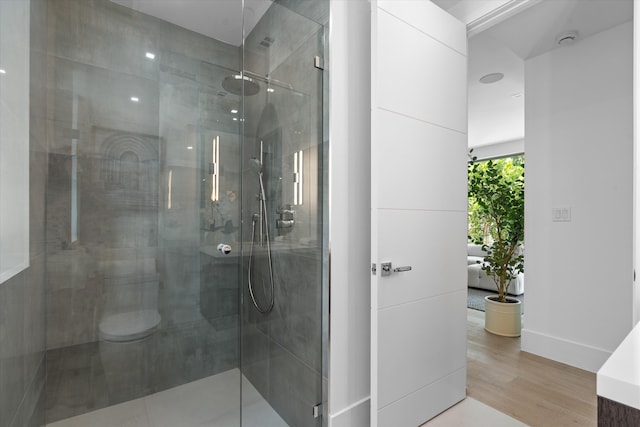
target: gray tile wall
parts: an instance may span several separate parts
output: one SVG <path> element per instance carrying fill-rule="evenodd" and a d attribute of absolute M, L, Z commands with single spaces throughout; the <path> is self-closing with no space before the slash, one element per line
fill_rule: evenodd
<path fill-rule="evenodd" d="M 328 24 L 329 18 L 329 1 L 305 0 L 273 0 L 277 3 L 319 24 L 323 25 Z"/>
<path fill-rule="evenodd" d="M 99 323 L 104 310 L 106 280 L 119 263 L 132 259 L 155 261 L 160 278 L 160 308 L 164 327 L 199 319 L 199 220 L 201 164 L 198 147 L 212 131 L 238 133 L 238 123 L 220 118 L 229 116 L 230 107 L 239 103 L 238 97 L 220 95 L 222 78 L 240 66 L 239 49 L 119 6 L 106 0 L 51 0 L 48 24 L 50 36 L 48 49 L 50 65 L 48 90 L 50 107 L 47 112 L 47 125 L 51 135 L 47 192 L 47 320 L 47 346 L 51 349 L 96 341 Z M 145 188 L 123 189 L 120 181 L 105 177 L 118 167 L 105 166 L 105 162 L 116 162 L 119 152 L 128 150 L 127 139 L 134 141 L 138 148 L 139 165 L 135 181 Z M 71 194 L 70 185 L 71 141 L 74 136 L 78 141 L 78 241 L 71 242 Z M 74 97 L 78 102 L 77 129 L 72 129 Z M 172 207 L 168 207 L 168 178 L 172 174 Z M 152 62 L 144 56 L 147 51 L 155 52 L 157 58 Z M 137 104 L 128 99 L 134 95 L 141 99 Z M 113 139 L 124 141 L 118 150 Z"/>
<path fill-rule="evenodd" d="M 249 303 L 244 305 L 242 368 L 244 374 L 269 403 L 289 425 L 302 426 L 320 426 L 320 420 L 311 416 L 313 405 L 321 402 L 321 345 L 321 284 L 319 268 L 321 261 L 318 249 L 297 249 L 274 250 L 274 276 L 276 284 L 276 303 L 273 311 L 266 315 L 258 314 Z M 245 287 L 245 301 L 250 301 Z"/>
<path fill-rule="evenodd" d="M 0 427 L 44 426 L 43 390 L 45 374 L 45 314 L 44 299 L 45 269 L 44 224 L 45 182 L 47 166 L 47 134 L 45 125 L 46 99 L 45 87 L 46 59 L 43 48 L 46 44 L 46 2 L 39 0 L 31 0 L 30 113 L 30 262 L 30 267 L 0 285 Z"/>

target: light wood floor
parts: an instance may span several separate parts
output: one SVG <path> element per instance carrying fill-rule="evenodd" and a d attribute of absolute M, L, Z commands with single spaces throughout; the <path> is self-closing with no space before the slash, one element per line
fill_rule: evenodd
<path fill-rule="evenodd" d="M 507 338 L 494 335 L 484 331 L 484 313 L 476 310 L 468 309 L 467 395 L 512 417 L 531 426 L 597 426 L 596 374 L 520 351 L 520 338 Z"/>

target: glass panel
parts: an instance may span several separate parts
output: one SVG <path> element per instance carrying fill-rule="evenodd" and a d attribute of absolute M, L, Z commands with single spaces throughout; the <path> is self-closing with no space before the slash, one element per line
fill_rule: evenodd
<path fill-rule="evenodd" d="M 46 287 L 47 335 L 46 423 L 77 417 L 75 424 L 98 425 L 102 416 L 114 422 L 159 425 L 241 425 L 241 406 L 245 406 L 244 425 L 263 425 L 267 416 L 295 426 L 319 425 L 321 418 L 312 417 L 312 407 L 322 401 L 322 265 L 322 197 L 323 73 L 313 66 L 315 57 L 323 57 L 324 26 L 313 22 L 326 8 L 327 2 L 290 2 L 296 13 L 272 1 L 249 1 L 243 24 L 242 2 L 127 0 L 44 0 L 49 40 L 42 48 L 48 59 L 42 70 L 47 87 L 45 122 L 49 139 L 46 171 Z M 243 59 L 243 28 L 250 53 Z M 249 292 L 249 271 L 258 311 Z M 241 360 L 241 326 L 245 332 Z"/>
<path fill-rule="evenodd" d="M 322 402 L 322 145 L 323 126 L 322 91 L 323 72 L 314 66 L 316 55 L 322 63 L 324 34 L 323 26 L 275 2 L 246 38 L 244 47 L 245 107 L 243 162 L 243 266 L 242 285 L 243 293 L 242 326 L 243 426 L 255 426 L 269 425 L 320 426 L 322 418 L 313 416 L 313 407 Z M 258 408 L 268 408 L 267 412 L 258 412 Z"/>
<path fill-rule="evenodd" d="M 47 358 L 46 403 L 47 423 L 82 415 L 80 425 L 99 425 L 97 409 L 106 408 L 109 419 L 128 424 L 160 425 L 198 425 L 209 421 L 240 425 L 239 317 L 240 201 L 241 156 L 240 127 L 231 110 L 240 110 L 241 96 L 224 90 L 223 77 L 239 73 L 241 60 L 241 3 L 232 12 L 197 8 L 215 7 L 219 2 L 189 2 L 189 11 L 181 9 L 183 2 L 134 1 L 137 11 L 107 0 L 48 0 L 49 55 L 47 124 L 49 139 L 46 211 L 47 247 Z M 229 21 L 235 42 L 217 40 L 202 33 L 194 16 L 209 16 L 216 25 L 223 15 Z M 232 247 L 229 256 L 216 251 L 219 242 Z M 218 197 L 212 201 L 214 176 Z"/>

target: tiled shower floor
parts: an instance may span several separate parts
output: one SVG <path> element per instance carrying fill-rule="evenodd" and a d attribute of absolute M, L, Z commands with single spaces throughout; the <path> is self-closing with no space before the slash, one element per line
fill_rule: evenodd
<path fill-rule="evenodd" d="M 48 424 L 49 427 L 173 427 L 238 427 L 240 423 L 240 370 L 232 369 L 222 373 L 147 396 L 63 420 Z M 268 404 L 251 384 L 243 376 L 243 426 L 278 427 L 288 426 Z"/>
<path fill-rule="evenodd" d="M 168 325 L 145 340 L 133 343 L 109 344 L 98 341 L 47 350 L 46 355 L 46 422 L 50 423 L 106 408 L 118 404 L 128 402 L 237 368 L 239 359 L 238 324 L 237 316 L 208 320 L 203 318 L 190 321 L 183 321 L 178 325 Z"/>

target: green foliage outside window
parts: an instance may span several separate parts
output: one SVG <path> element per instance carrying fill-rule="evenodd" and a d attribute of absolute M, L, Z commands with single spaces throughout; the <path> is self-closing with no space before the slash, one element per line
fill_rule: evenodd
<path fill-rule="evenodd" d="M 469 242 L 477 244 L 485 244 L 489 245 L 497 239 L 495 223 L 487 213 L 481 209 L 475 196 L 470 192 L 468 199 L 468 238 Z M 504 179 L 506 183 L 514 183 L 524 180 L 524 156 L 516 156 L 491 160 L 492 166 Z M 476 161 L 469 164 L 469 179 L 482 179 L 487 176 L 487 170 L 489 166 L 489 161 Z"/>
<path fill-rule="evenodd" d="M 495 282 L 498 292 L 498 301 L 507 302 L 506 296 L 511 281 L 524 271 L 524 260 L 522 244 L 524 236 L 524 157 L 513 157 L 479 162 L 474 158 L 470 161 L 468 171 L 469 225 L 469 239 L 474 242 L 481 243 L 483 250 L 487 252 L 481 267 Z"/>

